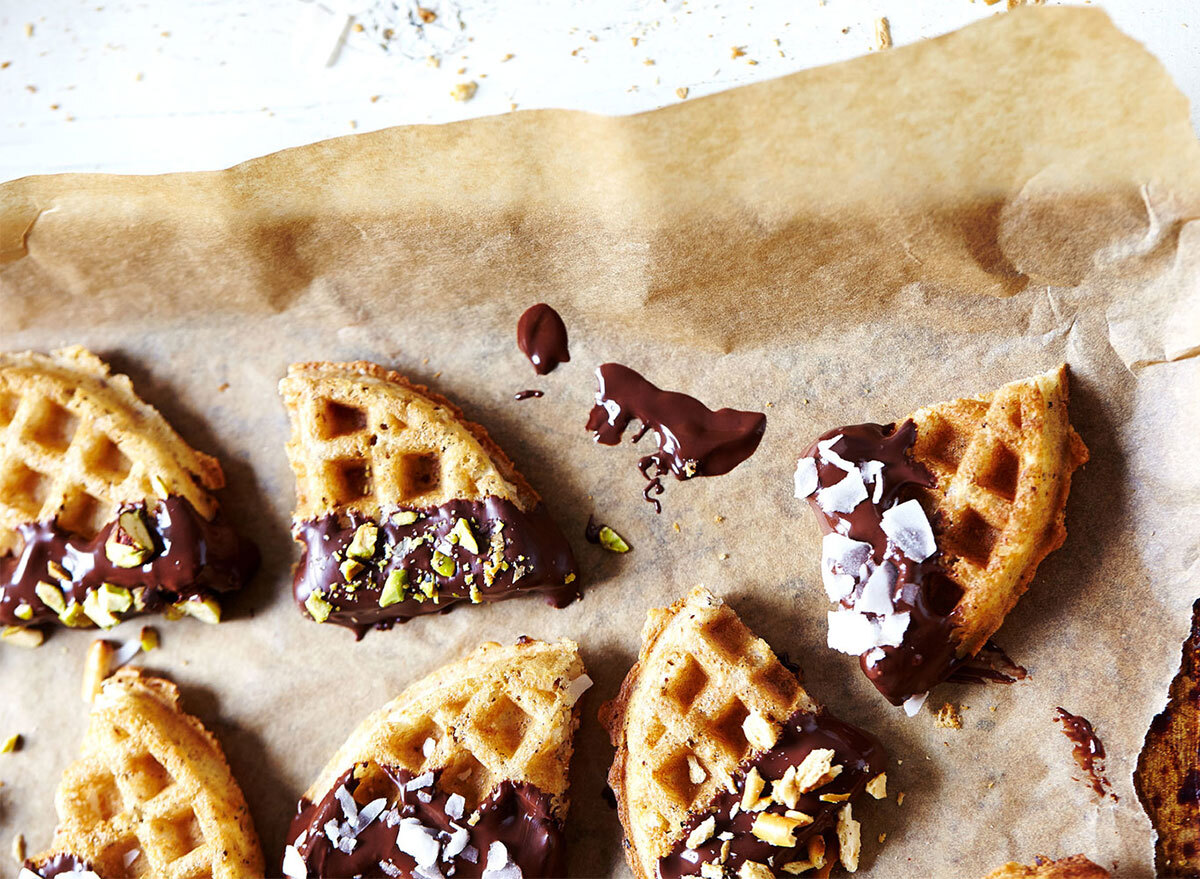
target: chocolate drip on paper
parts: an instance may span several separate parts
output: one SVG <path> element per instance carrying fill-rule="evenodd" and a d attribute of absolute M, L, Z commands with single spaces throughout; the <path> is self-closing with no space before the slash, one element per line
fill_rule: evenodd
<path fill-rule="evenodd" d="M 988 683 L 1011 684 L 1027 679 L 1029 674 L 1026 668 L 1014 662 L 998 644 L 989 639 L 975 656 L 965 660 L 952 671 L 947 680 L 956 683 L 981 684 Z"/>
<path fill-rule="evenodd" d="M 61 588 L 66 602 L 82 606 L 87 595 L 106 583 L 131 590 L 135 604 L 121 617 L 154 612 L 181 601 L 196 598 L 204 599 L 239 589 L 248 583 L 260 564 L 257 546 L 240 536 L 217 514 L 212 521 L 205 520 L 184 497 L 170 496 L 149 507 L 144 503 L 123 506 L 119 512 L 140 511 L 155 540 L 155 551 L 143 565 L 129 568 L 119 567 L 109 559 L 104 546 L 119 524 L 115 519 L 90 540 L 62 529 L 55 520 L 18 526 L 23 545 L 18 553 L 0 557 L 0 624 L 22 626 L 59 622 L 59 614 L 35 594 L 39 581 Z M 60 566 L 71 579 L 62 582 L 50 571 L 50 562 Z M 15 610 L 24 604 L 33 611 L 28 619 L 18 617 Z"/>
<path fill-rule="evenodd" d="M 387 798 L 387 808 L 357 834 L 351 852 L 336 849 L 325 830 L 327 823 L 345 821 L 344 808 L 335 795 L 343 785 L 353 797 L 361 783 L 353 768 L 342 775 L 319 804 L 301 800 L 288 834 L 289 845 L 294 846 L 307 866 L 309 879 L 356 876 L 365 879 L 416 875 L 417 861 L 396 847 L 399 819 L 415 819 L 438 834 L 442 846 L 459 827 L 469 832 L 468 845 L 474 852 L 474 861 L 462 853 L 447 860 L 439 859 L 436 866 L 444 876 L 456 879 L 476 879 L 483 875 L 492 843 L 501 842 L 525 879 L 565 876 L 566 853 L 562 823 L 551 815 L 551 798 L 531 784 L 505 781 L 498 785 L 478 807 L 474 825 L 468 812 L 456 819 L 447 812 L 450 795 L 439 787 L 442 770 L 435 771 L 431 785 L 408 791 L 407 786 L 416 777 L 406 769 L 383 767 L 382 778 L 374 779 L 369 792 L 362 792 L 358 808 L 379 797 Z"/>
<path fill-rule="evenodd" d="M 844 802 L 821 801 L 821 795 L 849 794 L 848 803 L 863 790 L 869 780 L 884 770 L 888 756 L 875 736 L 824 713 L 816 714 L 799 711 L 785 723 L 776 745 L 740 764 L 733 781 L 736 792 L 722 790 L 707 807 L 694 813 L 684 826 L 671 853 L 659 860 L 658 874 L 661 879 L 679 879 L 686 876 L 699 876 L 702 862 L 718 863 L 723 844 L 720 834 L 731 833 L 728 855 L 722 864 L 727 875 L 735 875 L 745 861 L 769 865 L 777 875 L 785 875 L 784 864 L 808 859 L 808 841 L 819 834 L 826 839 L 826 861 L 837 858 L 836 821 Z M 740 809 L 748 772 L 753 768 L 769 783 L 782 778 L 790 766 L 799 766 L 811 751 L 831 748 L 835 753 L 832 763 L 844 766 L 840 774 L 827 784 L 799 796 L 796 810 L 810 816 L 813 822 L 794 831 L 795 846 L 780 848 L 754 836 L 752 830 L 757 816 L 765 812 L 783 814 L 788 808 L 775 802 L 759 813 Z M 713 835 L 695 849 L 697 858 L 685 857 L 687 837 L 710 816 L 716 818 Z"/>
<path fill-rule="evenodd" d="M 538 375 L 545 375 L 552 371 L 561 363 L 570 361 L 567 331 L 560 315 L 549 305 L 541 303 L 528 308 L 519 319 L 517 332 L 518 346 L 531 362 Z"/>
<path fill-rule="evenodd" d="M 811 457 L 818 455 L 817 443 L 841 436 L 831 449 L 847 461 L 858 465 L 873 460 L 882 463 L 883 492 L 878 503 L 869 498 L 857 504 L 850 513 L 827 513 L 818 506 L 815 492 L 808 498 L 823 534 L 835 531 L 857 541 L 871 544 L 875 565 L 888 561 L 896 567 L 898 577 L 892 593 L 896 613 L 909 612 L 909 624 L 900 646 L 875 648 L 884 654 L 870 666 L 865 652 L 859 660 L 864 673 L 892 704 L 899 705 L 944 680 L 959 665 L 951 615 L 961 596 L 961 588 L 947 574 L 940 563 L 940 551 L 921 563 L 908 558 L 890 543 L 882 527 L 883 510 L 917 497 L 921 488 L 933 486 L 934 476 L 910 456 L 917 431 L 915 423 L 909 419 L 899 426 L 868 423 L 838 428 L 824 433 L 805 454 Z M 817 457 L 818 488 L 835 485 L 846 475 L 844 470 Z M 843 600 L 843 606 L 852 607 L 852 600 Z"/>
<path fill-rule="evenodd" d="M 574 556 L 564 536 L 541 503 L 526 513 L 508 500 L 490 496 L 482 501 L 454 500 L 437 507 L 394 511 L 378 522 L 378 538 L 372 554 L 348 583 L 342 568 L 358 527 L 373 520 L 354 512 L 343 518 L 333 515 L 294 525 L 295 538 L 305 546 L 294 576 L 293 595 L 303 610 L 314 590 L 332 606 L 327 621 L 353 629 L 359 638 L 370 628 L 386 629 L 416 616 L 444 611 L 463 601 L 478 603 L 508 599 L 522 593 L 541 592 L 554 607 L 562 607 L 579 597 Z M 394 572 L 402 572 L 406 583 L 400 600 L 381 607 L 387 581 Z M 477 554 L 451 535 L 460 519 L 465 522 L 478 547 Z M 435 568 L 435 554 L 441 554 L 443 570 L 454 569 L 446 575 Z"/>
<path fill-rule="evenodd" d="M 1110 796 L 1116 802 L 1119 798 L 1111 791 L 1111 785 L 1104 773 L 1105 750 L 1091 723 L 1084 717 L 1072 714 L 1061 707 L 1057 707 L 1055 721 L 1062 724 L 1062 732 L 1072 741 L 1074 758 L 1095 792 L 1101 797 Z"/>
<path fill-rule="evenodd" d="M 642 495 L 661 513 L 661 503 L 650 494 L 661 495 L 664 489 L 661 480 L 668 472 L 681 480 L 701 476 L 718 476 L 729 472 L 752 455 L 761 441 L 767 423 L 765 414 L 724 408 L 713 412 L 696 398 L 683 393 L 662 390 L 628 367 L 614 363 L 605 363 L 597 369 L 598 388 L 587 426 L 600 444 L 617 445 L 632 420 L 637 419 L 642 425 L 632 440 L 637 443 L 647 431 L 655 431 L 659 451 L 639 459 L 638 468 L 647 481 Z"/>
<path fill-rule="evenodd" d="M 514 394 L 514 399 L 518 401 L 523 401 L 529 399 L 540 398 L 544 396 L 544 392 L 538 389 L 525 389 Z"/>

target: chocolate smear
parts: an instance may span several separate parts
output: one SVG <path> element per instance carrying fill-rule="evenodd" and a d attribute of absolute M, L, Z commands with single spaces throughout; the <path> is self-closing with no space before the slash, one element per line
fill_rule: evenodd
<path fill-rule="evenodd" d="M 1103 744 L 1096 734 L 1090 721 L 1083 717 L 1072 714 L 1061 707 L 1057 707 L 1055 721 L 1062 724 L 1062 731 L 1072 743 L 1074 759 L 1087 776 L 1094 791 L 1101 797 L 1110 796 L 1115 802 L 1120 799 L 1111 791 L 1111 785 L 1104 773 L 1104 761 L 1106 754 Z"/>
<path fill-rule="evenodd" d="M 552 371 L 561 363 L 570 361 L 567 332 L 565 325 L 560 316 L 552 307 L 544 303 L 539 303 L 526 310 L 519 319 L 517 331 L 518 346 L 531 362 L 537 375 L 545 375 Z"/>
<path fill-rule="evenodd" d="M 544 392 L 537 389 L 525 389 L 514 394 L 514 399 L 518 401 L 523 401 L 527 399 L 540 398 L 544 396 Z"/>
<path fill-rule="evenodd" d="M 614 363 L 605 363 L 597 369 L 598 391 L 586 425 L 598 443 L 616 446 L 632 420 L 639 420 L 641 427 L 632 439 L 635 443 L 651 430 L 655 433 L 658 451 L 639 460 L 638 467 L 647 482 L 642 496 L 661 513 L 661 503 L 653 496 L 663 494 L 662 477 L 669 473 L 681 480 L 701 476 L 718 476 L 729 472 L 752 455 L 761 441 L 767 423 L 765 414 L 724 408 L 713 412 L 696 398 L 683 393 L 662 390 L 628 367 Z"/>

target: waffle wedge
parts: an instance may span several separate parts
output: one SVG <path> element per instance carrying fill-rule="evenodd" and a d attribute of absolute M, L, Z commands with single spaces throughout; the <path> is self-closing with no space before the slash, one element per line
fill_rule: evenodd
<path fill-rule="evenodd" d="M 1011 862 L 989 873 L 984 879 L 1108 879 L 1111 874 L 1081 854 L 1054 861 L 1050 861 L 1039 858 L 1035 864 L 1029 866 Z"/>
<path fill-rule="evenodd" d="M 796 468 L 796 495 L 808 498 L 824 533 L 822 571 L 826 592 L 841 606 L 830 614 L 829 646 L 861 657 L 865 673 L 889 699 L 915 713 L 928 690 L 981 650 L 1029 585 L 1041 561 L 1065 540 L 1064 511 L 1073 472 L 1088 459 L 1087 449 L 1068 421 L 1068 375 L 1064 365 L 1043 374 L 1009 384 L 987 395 L 941 403 L 918 410 L 898 425 L 855 425 L 826 432 L 806 453 Z"/>
<path fill-rule="evenodd" d="M 766 643 L 752 634 L 728 605 L 701 587 L 673 606 L 651 611 L 644 628 L 642 650 L 615 699 L 600 710 L 616 751 L 609 777 L 627 839 L 626 852 L 637 879 L 672 879 L 693 874 L 713 877 L 791 875 L 827 876 L 838 862 L 851 871 L 858 868 L 860 825 L 853 817 L 852 800 L 865 789 L 878 798 L 886 795 L 885 752 L 875 738 L 828 715 L 807 695 L 796 676 L 781 664 Z"/>
<path fill-rule="evenodd" d="M 349 626 L 359 633 L 466 602 L 503 600 L 521 592 L 542 592 L 558 607 L 578 597 L 573 552 L 532 488 L 481 426 L 468 421 L 450 401 L 372 363 L 296 363 L 279 387 L 293 426 L 287 452 L 298 485 L 293 535 L 305 548 L 293 582 L 296 600 L 311 619 Z"/>
<path fill-rule="evenodd" d="M 459 877 L 479 876 L 485 868 L 500 870 L 515 864 L 526 878 L 563 875 L 565 858 L 562 829 L 568 806 L 568 770 L 578 718 L 577 699 L 590 684 L 575 643 L 565 639 L 551 644 L 524 638 L 511 647 L 486 642 L 466 658 L 446 666 L 415 683 L 360 725 L 307 790 L 291 829 L 283 861 L 284 873 L 294 879 L 359 875 L 423 875 L 419 870 L 437 865 Z"/>
<path fill-rule="evenodd" d="M 50 849 L 25 865 L 36 876 L 52 873 L 54 867 L 75 865 L 103 877 L 154 877 L 158 879 L 249 879 L 265 875 L 261 851 L 243 796 L 214 737 L 199 721 L 180 710 L 178 689 L 170 682 L 125 667 L 106 681 L 92 711 L 79 759 L 65 770 L 55 801 L 60 820 Z"/>
<path fill-rule="evenodd" d="M 243 586 L 257 565 L 257 551 L 222 522 L 214 494 L 225 480 L 218 461 L 189 447 L 155 409 L 138 398 L 128 377 L 111 373 L 106 363 L 79 346 L 48 355 L 30 352 L 0 355 L 0 625 L 21 627 L 60 622 L 69 626 L 113 625 L 126 615 L 174 607 L 212 621 L 220 618 L 216 595 Z"/>

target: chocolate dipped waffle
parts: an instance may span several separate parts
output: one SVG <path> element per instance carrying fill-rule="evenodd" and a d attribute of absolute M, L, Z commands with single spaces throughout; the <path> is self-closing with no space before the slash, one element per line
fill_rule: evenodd
<path fill-rule="evenodd" d="M 293 535 L 304 547 L 294 582 L 294 597 L 309 618 L 350 627 L 359 634 L 458 604 L 498 601 L 526 592 L 540 592 L 559 608 L 578 597 L 574 554 L 532 488 L 481 426 L 467 421 L 450 401 L 372 363 L 296 363 L 279 386 L 294 429 L 286 450 L 298 485 Z"/>
<path fill-rule="evenodd" d="M 552 644 L 522 637 L 513 647 L 488 642 L 464 659 L 441 668 L 413 685 L 363 722 L 322 771 L 300 803 L 283 857 L 283 873 L 293 879 L 354 876 L 481 877 L 509 879 L 565 876 L 563 826 L 567 810 L 568 770 L 578 718 L 577 700 L 590 684 L 575 643 L 565 639 Z"/>
<path fill-rule="evenodd" d="M 838 862 L 851 872 L 857 869 L 861 845 L 860 824 L 853 816 L 853 800 L 865 791 L 876 798 L 886 797 L 885 752 L 876 738 L 827 714 L 803 689 L 796 675 L 783 666 L 765 642 L 755 637 L 725 603 L 701 587 L 669 608 L 652 610 L 644 627 L 642 650 L 616 698 L 600 712 L 617 752 L 609 776 L 627 838 L 627 857 L 638 879 L 679 879 L 683 877 L 762 879 L 783 875 L 827 876 Z"/>
<path fill-rule="evenodd" d="M 1011 862 L 989 873 L 984 879 L 1109 879 L 1110 873 L 1081 854 L 1053 861 L 1038 858 L 1035 864 L 1028 866 Z"/>
<path fill-rule="evenodd" d="M 800 459 L 795 476 L 795 496 L 808 499 L 823 532 L 822 573 L 826 593 L 840 606 L 829 614 L 829 647 L 860 657 L 864 673 L 889 700 L 915 715 L 929 690 L 981 649 L 1028 586 L 1040 562 L 1065 540 L 1064 511 L 1073 471 L 1087 460 L 1088 451 L 1068 420 L 1067 369 L 1064 365 L 1043 374 L 1009 384 L 985 396 L 955 400 L 920 409 L 898 424 L 861 424 L 827 431 Z"/>
<path fill-rule="evenodd" d="M 79 759 L 65 770 L 55 801 L 60 821 L 49 850 L 26 862 L 21 879 L 61 876 L 114 877 L 153 877 L 157 879 L 260 879 L 265 873 L 260 847 L 246 804 L 215 737 L 196 719 L 180 710 L 178 689 L 169 682 L 125 667 L 105 681 L 92 711 Z"/>
<path fill-rule="evenodd" d="M 213 493 L 225 484 L 218 461 L 189 447 L 156 410 L 137 397 L 127 376 L 112 374 L 104 362 L 80 346 L 46 354 L 29 352 L 0 355 L 0 624 L 13 632 L 46 624 L 111 627 L 127 616 L 157 611 L 184 612 L 213 623 L 220 619 L 219 595 L 244 586 L 258 565 L 258 551 L 223 522 Z"/>

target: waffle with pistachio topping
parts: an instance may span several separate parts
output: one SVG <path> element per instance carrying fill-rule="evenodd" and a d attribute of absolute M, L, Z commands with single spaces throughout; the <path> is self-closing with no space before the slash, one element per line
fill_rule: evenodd
<path fill-rule="evenodd" d="M 1028 866 L 1011 862 L 989 873 L 984 879 L 1108 879 L 1110 873 L 1081 854 L 1053 861 L 1039 858 L 1037 863 Z"/>

